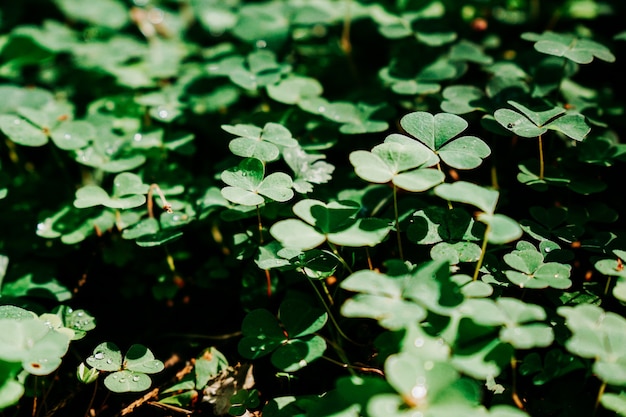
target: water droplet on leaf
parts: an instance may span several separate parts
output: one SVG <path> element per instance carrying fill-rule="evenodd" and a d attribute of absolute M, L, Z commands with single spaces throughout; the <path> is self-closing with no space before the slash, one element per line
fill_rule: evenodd
<path fill-rule="evenodd" d="M 414 342 L 415 347 L 419 347 L 417 348 L 424 346 L 425 341 L 424 340 L 423 338 L 417 338 Z"/>
<path fill-rule="evenodd" d="M 104 353 L 102 352 L 96 352 L 93 357 L 97 360 L 100 360 L 104 358 Z"/>

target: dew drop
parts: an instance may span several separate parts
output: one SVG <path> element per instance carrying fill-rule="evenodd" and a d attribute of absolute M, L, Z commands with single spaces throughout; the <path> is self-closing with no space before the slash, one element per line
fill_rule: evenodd
<path fill-rule="evenodd" d="M 16 125 L 22 124 L 20 123 L 22 122 L 21 119 L 14 119 L 13 123 Z"/>
<path fill-rule="evenodd" d="M 427 394 L 427 389 L 425 385 L 426 384 L 418 384 L 412 388 L 411 393 L 412 397 L 417 400 L 421 400 L 425 398 Z"/>
<path fill-rule="evenodd" d="M 317 111 L 321 113 L 326 111 L 326 110 L 325 106 L 319 106 L 317 110 Z"/>
<path fill-rule="evenodd" d="M 122 383 L 126 382 L 126 379 L 125 378 L 121 378 L 120 377 L 119 382 Z"/>
<path fill-rule="evenodd" d="M 133 140 L 137 142 L 141 141 L 143 138 L 142 134 L 140 133 L 135 133 L 133 137 Z"/>
<path fill-rule="evenodd" d="M 69 133 L 65 133 L 63 136 L 63 137 L 65 140 L 69 140 L 72 139 L 72 135 Z"/>
<path fill-rule="evenodd" d="M 133 376 L 132 379 L 133 382 L 138 382 L 140 378 L 137 376 Z"/>
<path fill-rule="evenodd" d="M 37 230 L 41 230 L 39 231 L 46 230 L 48 228 L 46 224 L 42 222 L 42 223 L 37 224 Z"/>
<path fill-rule="evenodd" d="M 428 371 L 433 369 L 434 365 L 434 362 L 432 361 L 428 361 L 424 362 L 424 369 Z"/>
<path fill-rule="evenodd" d="M 548 247 L 546 248 L 545 249 L 546 254 L 547 253 L 551 252 L 552 249 Z"/>
<path fill-rule="evenodd" d="M 256 47 L 260 49 L 266 48 L 267 46 L 267 42 L 264 40 L 257 40 L 256 43 Z"/>
<path fill-rule="evenodd" d="M 94 358 L 97 360 L 100 360 L 104 358 L 104 353 L 102 352 L 97 352 L 94 354 Z"/>
<path fill-rule="evenodd" d="M 108 364 L 112 364 L 112 360 L 111 359 L 107 359 L 106 362 Z"/>
<path fill-rule="evenodd" d="M 415 347 L 419 347 L 417 348 L 424 346 L 425 341 L 424 340 L 423 338 L 417 338 L 414 342 Z"/>
<path fill-rule="evenodd" d="M 524 287 L 524 283 L 520 283 L 519 286 L 519 287 L 523 289 Z"/>
<path fill-rule="evenodd" d="M 166 109 L 162 107 L 161 107 L 157 109 L 157 113 L 160 118 L 165 119 L 169 117 L 169 111 Z"/>

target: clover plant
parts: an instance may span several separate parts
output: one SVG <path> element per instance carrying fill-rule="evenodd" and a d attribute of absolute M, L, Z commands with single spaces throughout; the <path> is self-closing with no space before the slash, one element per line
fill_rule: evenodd
<path fill-rule="evenodd" d="M 621 348 L 626 337 L 626 238 L 622 184 L 626 156 L 623 83 L 626 5 L 612 0 L 484 0 L 480 1 L 440 0 L 227 0 L 28 0 L 0 6 L 0 408 L 5 415 L 191 415 L 485 417 L 626 416 L 626 360 Z"/>

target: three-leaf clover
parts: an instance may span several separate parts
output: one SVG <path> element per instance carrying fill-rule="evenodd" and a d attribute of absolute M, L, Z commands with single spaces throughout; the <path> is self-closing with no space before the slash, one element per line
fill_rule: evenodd
<path fill-rule="evenodd" d="M 256 158 L 264 162 L 269 162 L 278 159 L 280 152 L 280 147 L 293 147 L 299 143 L 292 136 L 290 131 L 282 125 L 275 123 L 268 123 L 262 128 L 252 125 L 223 125 L 221 128 L 230 133 L 239 136 L 229 142 L 229 148 L 233 154 L 243 157 Z"/>
<path fill-rule="evenodd" d="M 228 186 L 221 189 L 221 193 L 224 198 L 234 203 L 246 206 L 255 206 L 263 204 L 266 198 L 276 201 L 283 202 L 290 200 L 294 194 L 292 188 L 293 182 L 290 176 L 284 173 L 278 172 L 265 176 L 265 164 L 260 160 L 256 158 L 246 158 L 240 162 L 238 166 L 222 172 L 221 178 Z"/>
<path fill-rule="evenodd" d="M 110 390 L 114 392 L 136 392 L 143 391 L 149 388 L 152 382 L 148 374 L 158 373 L 164 369 L 164 363 L 156 359 L 151 351 L 144 346 L 137 344 L 132 345 L 127 352 L 123 359 L 120 349 L 114 344 L 110 342 L 103 342 L 94 349 L 93 354 L 86 359 L 87 364 L 100 371 L 111 372 L 104 380 L 105 386 Z"/>
<path fill-rule="evenodd" d="M 349 158 L 358 176 L 366 181 L 383 184 L 389 182 L 402 189 L 415 192 L 425 191 L 440 183 L 444 180 L 444 174 L 436 169 L 428 168 L 438 163 L 438 158 L 424 145 L 408 137 L 398 134 L 390 134 L 382 144 L 376 145 L 371 151 L 355 151 L 351 153 Z"/>
<path fill-rule="evenodd" d="M 354 247 L 367 246 L 374 246 L 382 241 L 390 231 L 391 227 L 387 221 L 375 218 L 355 218 L 361 207 L 354 201 L 332 201 L 328 203 L 313 199 L 300 200 L 293 207 L 293 212 L 301 219 L 285 219 L 274 224 L 270 229 L 270 234 L 285 247 L 303 250 L 313 249 L 326 241 L 335 244 Z"/>
<path fill-rule="evenodd" d="M 567 326 L 572 333 L 565 345 L 569 352 L 580 357 L 594 359 L 593 372 L 603 381 L 609 384 L 623 386 L 626 382 L 626 354 L 622 348 L 626 335 L 626 319 L 616 313 L 605 311 L 601 307 L 590 304 L 579 304 L 574 307 L 562 306 L 557 309 L 558 314 L 565 317 Z"/>
<path fill-rule="evenodd" d="M 474 136 L 458 136 L 468 127 L 468 123 L 462 118 L 454 114 L 440 113 L 433 115 L 427 112 L 415 112 L 405 115 L 400 122 L 401 126 L 409 133 L 435 153 L 449 166 L 459 169 L 472 169 L 477 167 L 481 164 L 483 159 L 490 155 L 491 151 L 488 145 L 480 139 Z"/>
<path fill-rule="evenodd" d="M 497 122 L 504 127 L 519 136 L 529 138 L 538 137 L 550 130 L 555 130 L 577 141 L 582 141 L 590 131 L 590 127 L 586 124 L 584 116 L 578 113 L 568 112 L 563 108 L 543 105 L 539 110 L 533 110 L 513 100 L 509 100 L 508 104 L 512 106 L 515 110 L 503 108 L 495 111 L 494 116 Z"/>
<path fill-rule="evenodd" d="M 564 57 L 579 64 L 584 64 L 591 63 L 594 57 L 607 62 L 614 62 L 616 58 L 609 49 L 597 42 L 583 38 L 578 38 L 573 35 L 557 33 L 551 31 L 547 31 L 541 34 L 527 32 L 522 34 L 522 39 L 535 42 L 534 47 L 536 51 L 546 54 L 560 57 Z"/>
<path fill-rule="evenodd" d="M 536 247 L 528 242 L 521 241 L 516 244 L 516 249 L 510 253 L 506 254 L 503 259 L 507 265 L 514 269 L 504 271 L 507 278 L 513 283 L 523 288 L 531 288 L 538 289 L 550 287 L 560 289 L 565 289 L 571 286 L 572 282 L 569 278 L 571 269 L 570 265 L 554 262 L 544 263 L 544 256 L 538 251 Z"/>
<path fill-rule="evenodd" d="M 127 209 L 137 207 L 143 205 L 146 200 L 145 194 L 148 192 L 149 186 L 142 181 L 140 177 L 133 173 L 126 172 L 116 175 L 114 180 L 112 197 L 100 186 L 92 185 L 88 185 L 81 188 L 76 191 L 76 197 L 73 205 L 78 208 L 83 208 L 101 205 L 111 208 L 120 209 Z"/>
<path fill-rule="evenodd" d="M 312 306 L 306 299 L 295 294 L 286 298 L 279 307 L 279 320 L 269 311 L 265 309 L 256 309 L 247 314 L 242 324 L 243 337 L 238 344 L 238 350 L 241 355 L 249 359 L 254 359 L 271 354 L 271 361 L 277 368 L 291 373 L 306 366 L 312 361 L 321 357 L 326 349 L 326 341 L 320 336 L 314 334 L 325 326 L 328 317 L 327 313 L 320 309 Z"/>

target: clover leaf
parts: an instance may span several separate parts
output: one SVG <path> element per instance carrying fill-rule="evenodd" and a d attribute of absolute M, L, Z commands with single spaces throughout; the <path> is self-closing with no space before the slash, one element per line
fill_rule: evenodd
<path fill-rule="evenodd" d="M 352 274 L 341 283 L 341 287 L 345 290 L 359 293 L 346 301 L 341 308 L 342 315 L 346 317 L 364 317 L 377 320 L 381 326 L 392 330 L 402 328 L 412 323 L 421 321 L 426 318 L 427 312 L 425 308 L 409 299 L 404 294 L 406 289 L 414 280 L 407 275 L 390 275 L 368 270 L 362 270 Z"/>
<path fill-rule="evenodd" d="M 298 106 L 305 111 L 311 113 L 320 115 L 331 121 L 341 124 L 339 131 L 345 134 L 359 134 L 385 131 L 388 127 L 388 123 L 384 121 L 372 120 L 378 112 L 387 108 L 387 106 L 383 104 L 376 106 L 369 105 L 361 102 L 354 104 L 350 102 L 332 102 L 320 97 L 311 97 L 299 101 Z"/>
<path fill-rule="evenodd" d="M 422 144 L 401 134 L 390 134 L 383 143 L 375 146 L 371 151 L 355 151 L 351 153 L 349 159 L 359 177 L 367 181 L 377 183 L 384 183 L 391 182 L 399 188 L 415 192 L 425 191 L 442 182 L 445 175 L 436 169 L 427 168 L 437 163 L 437 156 Z"/>
<path fill-rule="evenodd" d="M 592 129 L 585 122 L 584 116 L 578 113 L 566 113 L 565 109 L 558 107 L 542 106 L 541 110 L 532 110 L 515 101 L 509 100 L 508 104 L 515 108 L 516 111 L 504 108 L 496 110 L 494 116 L 497 122 L 504 127 L 519 136 L 529 138 L 538 137 L 546 133 L 548 129 L 558 131 L 571 138 L 581 142 Z"/>
<path fill-rule="evenodd" d="M 505 274 L 508 279 L 515 284 L 523 288 L 531 288 L 538 289 L 550 287 L 560 289 L 565 289 L 571 286 L 573 282 L 569 279 L 571 269 L 570 265 L 553 262 L 544 263 L 544 256 L 538 251 L 534 245 L 524 241 L 519 241 L 515 250 L 508 254 L 504 255 L 504 261 L 508 266 L 513 268 L 513 270 L 506 270 Z"/>
<path fill-rule="evenodd" d="M 439 156 L 445 163 L 454 168 L 463 169 L 470 169 L 478 167 L 491 152 L 489 146 L 480 139 L 473 136 L 456 137 L 468 127 L 468 123 L 457 115 L 446 113 L 433 114 L 426 112 L 413 112 L 404 116 L 400 122 L 405 131 L 416 138 Z"/>
<path fill-rule="evenodd" d="M 266 309 L 260 309 L 254 310 L 247 314 L 242 324 L 243 337 L 238 344 L 238 350 L 241 355 L 249 359 L 254 359 L 271 354 L 271 361 L 277 368 L 289 372 L 293 372 L 306 366 L 311 362 L 321 357 L 326 349 L 326 343 L 323 338 L 313 334 L 324 327 L 328 316 L 326 312 L 311 305 L 307 299 L 296 295 L 291 295 L 284 300 L 279 309 L 279 320 Z"/>
<path fill-rule="evenodd" d="M 296 104 L 303 100 L 321 95 L 323 90 L 321 84 L 315 78 L 304 77 L 293 74 L 289 74 L 288 76 L 277 83 L 273 84 L 267 86 L 267 92 L 270 97 L 279 102 L 287 104 Z"/>
<path fill-rule="evenodd" d="M 536 51 L 546 54 L 560 57 L 564 57 L 579 64 L 587 64 L 592 62 L 594 57 L 607 62 L 614 62 L 616 58 L 605 46 L 589 39 L 579 38 L 569 34 L 563 34 L 550 31 L 546 31 L 541 34 L 530 32 L 526 32 L 521 35 L 522 39 L 535 42 L 534 47 Z"/>
<path fill-rule="evenodd" d="M 273 173 L 265 177 L 265 166 L 262 161 L 256 158 L 246 158 L 240 162 L 238 166 L 222 172 L 221 179 L 229 186 L 222 188 L 221 193 L 224 198 L 234 203 L 246 206 L 256 206 L 265 203 L 265 197 L 275 201 L 284 202 L 289 200 L 293 197 L 294 193 L 292 189 L 293 182 L 290 176 L 284 173 L 279 172 Z"/>
<path fill-rule="evenodd" d="M 624 266 L 624 262 L 626 262 L 626 251 L 617 249 L 616 248 L 613 252 L 617 259 L 606 259 L 598 260 L 594 265 L 595 269 L 604 275 L 609 277 L 614 276 L 618 277 L 617 283 L 614 285 L 612 293 L 616 298 L 622 301 L 626 300 L 626 269 Z"/>
<path fill-rule="evenodd" d="M 464 114 L 479 110 L 485 111 L 489 107 L 489 103 L 486 99 L 485 93 L 480 89 L 474 86 L 468 85 L 453 85 L 445 88 L 442 92 L 443 101 L 440 106 L 443 111 L 447 113 L 460 114 Z"/>
<path fill-rule="evenodd" d="M 464 181 L 458 181 L 451 184 L 442 184 L 436 187 L 434 191 L 436 195 L 447 200 L 460 202 L 470 204 L 479 208 L 484 211 L 476 216 L 477 220 L 488 225 L 487 237 L 488 241 L 498 244 L 510 242 L 518 239 L 522 234 L 522 230 L 517 222 L 505 215 L 494 213 L 499 197 L 499 192 Z"/>
<path fill-rule="evenodd" d="M 146 201 L 145 193 L 147 193 L 149 186 L 143 183 L 141 179 L 135 174 L 126 172 L 117 175 L 114 180 L 113 191 L 112 197 L 101 187 L 94 185 L 88 185 L 81 188 L 76 191 L 76 197 L 74 201 L 74 206 L 78 208 L 86 208 L 100 205 L 111 208 L 118 209 L 129 209 L 143 205 Z"/>
<path fill-rule="evenodd" d="M 557 309 L 557 313 L 566 319 L 565 324 L 572 333 L 571 337 L 566 341 L 565 345 L 569 352 L 580 357 L 594 359 L 593 371 L 601 380 L 613 385 L 626 385 L 626 355 L 621 347 L 626 337 L 626 319 L 616 313 L 605 311 L 601 307 L 590 304 L 579 304 L 574 307 L 562 306 Z"/>
<path fill-rule="evenodd" d="M 120 349 L 114 344 L 110 342 L 103 342 L 94 349 L 93 354 L 86 359 L 87 364 L 100 371 L 111 372 L 104 380 L 105 386 L 110 390 L 114 392 L 136 392 L 143 391 L 149 388 L 152 382 L 150 377 L 146 374 L 158 373 L 164 369 L 164 363 L 156 359 L 151 351 L 144 346 L 135 344 L 130 347 L 123 359 Z"/>
<path fill-rule="evenodd" d="M 48 375 L 58 368 L 62 358 L 68 349 L 72 331 L 62 331 L 61 319 L 53 315 L 46 315 L 41 319 L 28 310 L 15 306 L 5 305 L 0 307 L 0 362 L 20 363 L 22 368 L 27 372 L 33 375 Z M 53 324 L 54 318 L 58 320 Z"/>
<path fill-rule="evenodd" d="M 322 160 L 326 157 L 321 154 L 314 154 L 308 153 L 299 146 L 294 146 L 283 149 L 283 158 L 294 173 L 293 186 L 296 191 L 304 194 L 313 191 L 313 184 L 321 184 L 326 183 L 332 179 L 332 174 L 335 170 L 335 166 Z"/>
<path fill-rule="evenodd" d="M 354 218 L 360 208 L 359 204 L 352 201 L 335 201 L 327 203 L 312 199 L 306 199 L 294 204 L 293 211 L 301 219 L 288 219 L 277 222 L 270 229 L 270 234 L 285 247 L 303 250 L 313 249 L 327 240 L 332 243 L 345 246 L 374 246 L 382 241 L 390 231 L 391 227 L 387 221 L 375 218 Z"/>
<path fill-rule="evenodd" d="M 233 154 L 243 157 L 247 157 L 256 158 L 264 162 L 269 162 L 278 159 L 280 152 L 280 147 L 293 147 L 299 143 L 292 136 L 288 129 L 276 123 L 267 123 L 262 129 L 253 125 L 223 125 L 222 128 L 228 132 L 238 136 L 229 143 L 229 148 Z"/>

